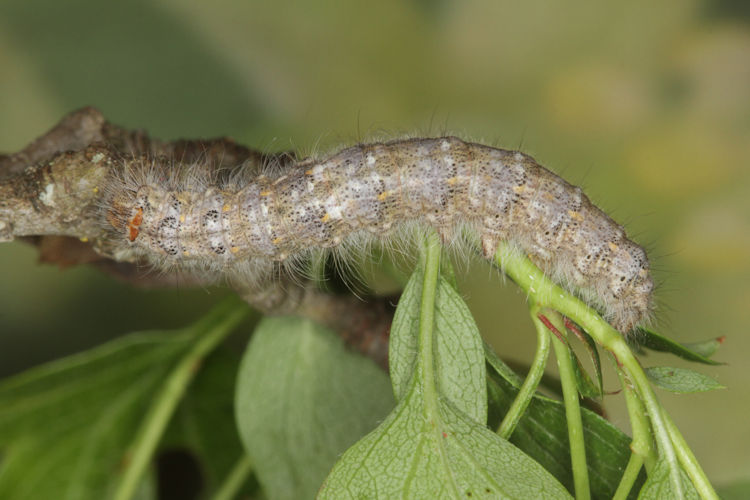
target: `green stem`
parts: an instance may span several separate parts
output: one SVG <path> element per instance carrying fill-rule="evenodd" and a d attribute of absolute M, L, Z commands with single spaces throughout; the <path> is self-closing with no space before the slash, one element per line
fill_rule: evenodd
<path fill-rule="evenodd" d="M 579 395 L 575 373 L 568 346 L 549 331 L 548 336 L 553 337 L 552 344 L 557 362 L 562 388 L 565 407 L 572 467 L 574 482 L 576 500 L 590 500 L 590 489 L 582 420 L 581 416 Z M 552 312 L 544 313 L 550 321 L 561 333 L 565 332 L 565 327 L 558 313 Z"/>
<path fill-rule="evenodd" d="M 660 456 L 667 462 L 670 472 L 670 482 L 674 493 L 677 498 L 682 498 L 684 494 L 680 473 L 680 469 L 672 442 L 667 431 L 663 410 L 640 364 L 622 337 L 608 347 L 615 355 L 634 384 L 638 395 L 645 406 L 656 440 Z"/>
<path fill-rule="evenodd" d="M 701 498 L 713 500 L 718 500 L 718 496 L 691 450 L 676 426 L 669 416 L 665 414 L 664 417 L 670 437 L 675 446 L 678 458 L 684 469 L 690 478 Z"/>
<path fill-rule="evenodd" d="M 615 360 L 616 370 L 623 389 L 632 430 L 633 438 L 630 447 L 633 453 L 640 456 L 645 464 L 646 470 L 650 472 L 656 464 L 657 458 L 656 451 L 653 444 L 653 436 L 644 405 L 637 395 L 631 382 L 623 371 L 617 365 Z"/>
<path fill-rule="evenodd" d="M 506 439 L 510 437 L 531 401 L 543 375 L 549 354 L 550 344 L 550 340 L 549 333 L 544 325 L 537 317 L 538 308 L 534 306 L 531 309 L 531 316 L 536 328 L 538 341 L 537 348 L 532 364 L 520 390 L 502 421 L 497 431 L 500 436 Z"/>
<path fill-rule="evenodd" d="M 642 456 L 636 453 L 632 453 L 617 489 L 613 497 L 613 500 L 626 500 L 637 478 L 644 463 L 644 460 Z"/>
<path fill-rule="evenodd" d="M 420 310 L 419 331 L 419 352 L 421 368 L 423 372 L 423 380 L 433 382 L 424 388 L 424 398 L 427 411 L 437 415 L 438 400 L 437 389 L 434 385 L 433 335 L 436 294 L 440 270 L 441 245 L 437 233 L 431 232 L 425 240 L 422 254 L 424 273 Z"/>
<path fill-rule="evenodd" d="M 247 454 L 243 454 L 237 461 L 221 486 L 213 496 L 211 500 L 230 500 L 234 499 L 252 471 L 253 467 L 252 461 Z"/>
<path fill-rule="evenodd" d="M 247 314 L 249 310 L 245 305 L 237 305 L 237 299 L 222 303 L 192 328 L 197 339 L 191 350 L 183 357 L 169 375 L 145 416 L 131 449 L 124 473 L 113 496 L 114 500 L 128 500 L 132 498 L 151 460 L 153 454 L 176 408 L 190 383 L 193 379 L 203 358 L 210 352 L 228 335 Z"/>
<path fill-rule="evenodd" d="M 679 498 L 684 494 L 680 477 L 680 470 L 672 442 L 668 434 L 662 413 L 662 409 L 653 391 L 643 370 L 620 333 L 610 326 L 594 310 L 547 278 L 530 260 L 507 243 L 502 243 L 495 256 L 495 260 L 502 270 L 529 294 L 529 298 L 540 305 L 556 310 L 579 324 L 601 345 L 614 354 L 634 384 L 638 395 L 645 405 L 650 419 L 661 457 L 667 462 L 670 472 L 670 482 L 674 492 Z"/>

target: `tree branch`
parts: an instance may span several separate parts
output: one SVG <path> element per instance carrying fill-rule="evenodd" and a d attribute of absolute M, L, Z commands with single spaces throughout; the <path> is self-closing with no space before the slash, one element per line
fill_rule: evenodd
<path fill-rule="evenodd" d="M 270 162 L 283 165 L 297 160 L 293 153 L 265 154 L 238 144 L 229 138 L 201 140 L 181 140 L 166 142 L 150 138 L 145 132 L 125 129 L 107 122 L 96 108 L 87 107 L 67 115 L 52 129 L 19 152 L 0 156 L 0 242 L 18 239 L 38 247 L 41 261 L 65 267 L 80 264 L 91 264 L 106 273 L 137 286 L 150 287 L 199 286 L 208 284 L 205 277 L 173 273 L 154 273 L 143 263 L 117 253 L 108 238 L 100 207 L 102 186 L 115 169 L 127 168 L 131 162 L 144 162 L 166 171 L 174 158 L 186 163 L 202 162 L 217 169 L 258 168 Z M 327 294 L 309 283 L 300 283 L 279 279 L 260 290 L 236 289 L 249 304 L 268 314 L 294 313 L 313 318 L 338 332 L 349 345 L 385 367 L 387 362 L 387 341 L 393 310 L 388 298 L 372 298 L 369 304 L 350 296 Z"/>

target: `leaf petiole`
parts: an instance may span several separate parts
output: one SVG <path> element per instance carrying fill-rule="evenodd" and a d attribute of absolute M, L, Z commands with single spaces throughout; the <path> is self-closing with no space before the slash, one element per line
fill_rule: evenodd
<path fill-rule="evenodd" d="M 656 464 L 657 456 L 650 424 L 647 417 L 645 408 L 634 389 L 626 374 L 618 367 L 617 372 L 623 389 L 632 430 L 633 436 L 630 447 L 633 454 L 641 457 L 645 466 L 647 471 L 650 472 Z"/>
<path fill-rule="evenodd" d="M 590 488 L 582 422 L 581 415 L 579 393 L 572 360 L 569 351 L 569 346 L 550 331 L 548 335 L 552 337 L 552 346 L 555 352 L 562 387 L 565 406 L 571 459 L 574 482 L 575 495 L 577 500 L 590 500 Z M 544 311 L 545 316 L 560 334 L 565 331 L 562 319 L 559 314 L 553 311 Z"/>
<path fill-rule="evenodd" d="M 633 453 L 631 455 L 621 480 L 615 493 L 613 496 L 613 500 L 626 500 L 637 478 L 644 463 L 643 457 L 639 454 Z"/>
<path fill-rule="evenodd" d="M 549 334 L 543 323 L 537 318 L 538 308 L 534 305 L 530 309 L 532 320 L 536 328 L 538 342 L 536 352 L 531 366 L 520 390 L 498 428 L 497 433 L 503 438 L 508 439 L 511 435 L 531 401 L 544 373 L 549 354 L 550 344 L 550 339 Z"/>
<path fill-rule="evenodd" d="M 665 414 L 664 418 L 670 438 L 674 444 L 678 459 L 693 483 L 702 498 L 713 500 L 718 500 L 719 498 L 697 460 L 674 423 L 669 416 Z"/>
<path fill-rule="evenodd" d="M 424 241 L 422 258 L 424 271 L 419 320 L 419 354 L 423 378 L 426 383 L 423 388 L 425 407 L 426 412 L 437 415 L 438 396 L 435 381 L 433 352 L 434 354 L 434 343 L 433 334 L 435 322 L 435 303 L 438 280 L 440 273 L 440 260 L 442 248 L 437 233 L 431 232 Z"/>
<path fill-rule="evenodd" d="M 193 347 L 179 362 L 166 379 L 160 392 L 156 395 L 153 403 L 147 412 L 129 452 L 129 456 L 124 471 L 113 496 L 114 500 L 129 500 L 133 497 L 164 432 L 174 412 L 197 371 L 197 367 L 203 358 L 215 348 L 223 339 L 227 337 L 249 312 L 249 308 L 234 298 L 219 305 L 192 329 L 196 337 Z"/>
<path fill-rule="evenodd" d="M 495 255 L 495 262 L 509 277 L 528 293 L 530 301 L 557 311 L 582 326 L 595 341 L 616 356 L 618 362 L 633 385 L 635 394 L 645 407 L 660 455 L 668 469 L 669 481 L 673 492 L 679 498 L 685 495 L 681 478 L 682 473 L 675 448 L 677 446 L 681 459 L 690 465 L 686 472 L 697 489 L 704 498 L 711 499 L 718 497 L 697 462 L 689 459 L 692 455 L 687 446 L 678 434 L 669 432 L 665 413 L 656 396 L 643 369 L 620 333 L 604 321 L 599 314 L 583 302 L 553 282 L 525 256 L 518 252 L 508 243 L 502 243 Z"/>

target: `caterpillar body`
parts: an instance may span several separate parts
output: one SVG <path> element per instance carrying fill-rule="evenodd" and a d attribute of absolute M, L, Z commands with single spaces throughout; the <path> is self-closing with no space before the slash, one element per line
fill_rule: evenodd
<path fill-rule="evenodd" d="M 651 308 L 653 283 L 645 250 L 627 238 L 624 229 L 598 208 L 581 191 L 522 153 L 466 142 L 454 137 L 408 139 L 354 146 L 319 160 L 308 160 L 286 166 L 276 173 L 259 174 L 248 180 L 238 176 L 218 183 L 199 179 L 202 175 L 176 175 L 165 181 L 145 167 L 142 172 L 125 172 L 112 182 L 105 206 L 107 219 L 126 251 L 159 267 L 211 271 L 233 279 L 258 280 L 258 276 L 269 273 L 275 264 L 297 260 L 314 250 L 339 247 L 360 240 L 364 234 L 384 241 L 397 230 L 415 221 L 435 228 L 446 241 L 465 227 L 479 236 L 485 257 L 492 257 L 501 241 L 513 242 L 553 279 L 592 302 L 619 331 L 626 333 L 647 318 Z"/>

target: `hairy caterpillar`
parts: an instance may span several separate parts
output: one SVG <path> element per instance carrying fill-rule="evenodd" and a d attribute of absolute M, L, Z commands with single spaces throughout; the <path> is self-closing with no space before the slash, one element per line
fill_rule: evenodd
<path fill-rule="evenodd" d="M 413 221 L 433 226 L 448 242 L 459 229 L 467 227 L 480 236 L 485 257 L 492 257 L 500 241 L 512 241 L 554 279 L 593 302 L 619 331 L 627 332 L 646 319 L 651 309 L 653 284 L 645 251 L 626 237 L 623 228 L 590 202 L 581 190 L 542 167 L 525 154 L 462 141 L 454 137 L 401 140 L 353 146 L 321 160 L 308 160 L 281 168 L 278 173 L 260 174 L 249 180 L 236 176 L 222 181 L 204 180 L 188 170 L 165 179 L 148 169 L 124 172 L 111 183 L 105 207 L 107 218 L 117 238 L 124 240 L 122 250 L 162 268 L 211 271 L 232 279 L 258 281 L 258 277 L 271 272 L 275 263 L 294 261 L 317 249 L 339 247 L 366 235 L 385 240 L 397 229 Z"/>

